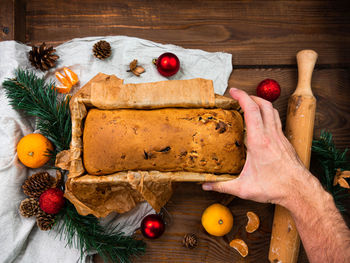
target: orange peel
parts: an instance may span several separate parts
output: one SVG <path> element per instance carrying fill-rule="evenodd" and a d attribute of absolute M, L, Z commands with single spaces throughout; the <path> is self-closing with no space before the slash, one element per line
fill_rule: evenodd
<path fill-rule="evenodd" d="M 65 75 L 61 74 L 60 72 L 56 72 L 55 75 L 56 77 L 61 83 L 63 85 L 66 87 L 72 87 L 72 85 L 69 79 L 67 79 Z"/>
<path fill-rule="evenodd" d="M 63 70 L 65 74 L 66 78 L 67 79 L 69 80 L 72 86 L 73 86 L 77 83 L 78 83 L 79 80 L 77 74 L 68 68 L 66 66 Z"/>
<path fill-rule="evenodd" d="M 246 257 L 248 254 L 248 247 L 246 243 L 243 240 L 239 239 L 234 239 L 229 243 L 230 247 L 234 248 L 242 257 Z"/>
<path fill-rule="evenodd" d="M 79 79 L 76 73 L 75 73 L 71 70 L 68 68 L 66 67 L 63 69 L 64 73 L 64 74 L 57 72 L 55 74 L 56 77 L 62 85 L 57 85 L 55 88 L 57 92 L 65 94 L 70 92 L 71 88 L 77 83 L 79 82 Z"/>
<path fill-rule="evenodd" d="M 252 233 L 258 229 L 260 224 L 260 221 L 258 215 L 253 212 L 249 212 L 251 211 L 247 212 L 248 221 L 246 226 L 245 228 L 247 233 Z"/>
<path fill-rule="evenodd" d="M 55 90 L 56 88 L 56 91 L 60 93 L 65 94 L 69 93 L 72 87 L 73 86 L 68 87 L 60 85 L 56 85 Z"/>

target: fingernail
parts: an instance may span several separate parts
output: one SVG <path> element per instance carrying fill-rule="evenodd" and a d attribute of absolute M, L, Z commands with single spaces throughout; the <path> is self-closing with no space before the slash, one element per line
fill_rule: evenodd
<path fill-rule="evenodd" d="M 234 91 L 232 92 L 239 90 L 236 88 L 231 88 L 230 91 Z"/>
<path fill-rule="evenodd" d="M 202 189 L 208 191 L 212 190 L 212 185 L 208 183 L 206 183 L 202 185 Z"/>

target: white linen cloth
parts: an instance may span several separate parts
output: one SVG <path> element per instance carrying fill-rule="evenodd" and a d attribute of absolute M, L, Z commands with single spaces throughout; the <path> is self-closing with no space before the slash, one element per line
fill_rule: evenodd
<path fill-rule="evenodd" d="M 0 262 L 23 262 L 27 263 L 66 262 L 79 262 L 80 253 L 78 250 L 65 247 L 65 241 L 59 239 L 54 231 L 47 232 L 41 231 L 36 227 L 35 218 L 24 218 L 19 214 L 18 209 L 20 202 L 27 197 L 22 192 L 21 186 L 26 178 L 36 171 L 25 168 L 18 160 L 16 152 L 16 145 L 23 136 L 35 131 L 34 118 L 29 118 L 13 110 L 9 105 L 1 84 L 7 78 L 14 77 L 14 70 L 19 67 L 34 70 L 28 59 L 28 53 L 31 47 L 12 41 L 0 42 L 0 224 L 1 228 L 0 235 Z M 175 53 L 179 58 L 181 65 L 180 71 L 169 79 L 188 79 L 200 77 L 213 80 L 215 92 L 222 95 L 227 87 L 228 80 L 232 70 L 231 55 L 219 52 L 211 53 L 200 50 L 186 49 L 172 45 L 165 45 L 141 39 L 123 36 L 111 36 L 107 37 L 93 37 L 74 39 L 56 47 L 57 53 L 60 57 L 56 68 L 45 73 L 35 70 L 39 76 L 44 76 L 48 79 L 53 79 L 55 71 L 67 66 L 78 74 L 81 84 L 73 89 L 73 93 L 98 73 L 114 74 L 128 83 L 153 82 L 167 79 L 158 73 L 156 67 L 152 64 L 152 60 L 165 52 Z M 123 232 L 130 235 L 138 228 L 143 217 L 155 211 L 147 203 L 143 203 L 124 215 L 111 214 L 100 222 L 104 224 L 108 222 L 119 225 Z M 92 53 L 92 45 L 100 40 L 106 40 L 112 45 L 112 56 L 105 60 L 97 60 Z M 129 63 L 136 58 L 140 65 L 144 67 L 147 72 L 138 77 L 127 71 Z M 92 262 L 91 257 L 85 255 L 82 262 Z"/>

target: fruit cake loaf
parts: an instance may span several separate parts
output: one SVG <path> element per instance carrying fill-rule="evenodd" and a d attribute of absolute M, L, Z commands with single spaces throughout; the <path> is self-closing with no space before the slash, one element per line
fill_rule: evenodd
<path fill-rule="evenodd" d="M 134 110 L 130 109 L 108 110 L 91 109 L 86 117 L 83 136 L 83 160 L 85 168 L 90 175 L 104 175 L 122 171 L 135 170 L 180 171 L 197 172 L 221 174 L 225 173 L 236 174 L 240 172 L 245 162 L 245 151 L 243 141 L 243 121 L 240 113 L 234 110 L 212 109 L 187 109 L 168 108 L 152 110 Z"/>

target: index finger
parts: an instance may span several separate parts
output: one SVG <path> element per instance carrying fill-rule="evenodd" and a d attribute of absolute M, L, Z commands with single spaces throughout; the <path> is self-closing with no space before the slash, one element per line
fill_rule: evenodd
<path fill-rule="evenodd" d="M 259 107 L 249 95 L 245 92 L 244 91 L 233 88 L 231 88 L 229 92 L 232 97 L 232 98 L 236 99 L 239 103 L 244 112 L 244 117 L 247 129 L 247 136 L 254 136 L 257 134 L 261 133 L 263 130 L 263 122 L 261 114 Z"/>

